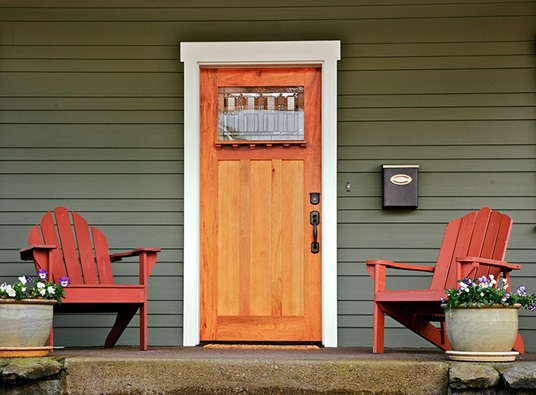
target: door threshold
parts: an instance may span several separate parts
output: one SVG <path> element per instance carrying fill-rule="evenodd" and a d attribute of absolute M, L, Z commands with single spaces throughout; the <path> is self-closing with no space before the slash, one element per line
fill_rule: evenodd
<path fill-rule="evenodd" d="M 314 343 L 297 343 L 265 342 L 207 342 L 200 345 L 201 347 L 211 349 L 256 349 L 279 350 L 319 350 L 321 347 L 321 345 Z"/>

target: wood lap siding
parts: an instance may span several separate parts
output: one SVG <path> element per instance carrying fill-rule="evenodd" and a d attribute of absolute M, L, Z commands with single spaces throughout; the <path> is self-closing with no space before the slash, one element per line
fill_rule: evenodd
<path fill-rule="evenodd" d="M 535 28 L 535 3 L 524 14 L 518 9 L 520 17 L 483 18 L 484 5 L 459 7 L 475 12 L 464 19 L 421 20 L 414 26 L 429 26 L 392 41 L 343 44 L 339 76 L 339 295 L 340 337 L 352 345 L 361 345 L 372 337 L 369 325 L 371 283 L 366 282 L 366 275 L 360 263 L 365 259 L 384 258 L 424 264 L 435 262 L 445 224 L 457 216 L 486 205 L 506 211 L 514 218 L 514 226 L 506 259 L 523 265 L 523 271 L 515 274 L 512 282 L 534 284 L 534 208 L 536 188 L 534 183 L 536 135 L 534 125 L 536 114 L 534 41 L 529 32 Z M 419 164 L 419 210 L 381 211 L 381 164 Z M 392 347 L 428 345 L 391 320 L 386 335 L 388 345 Z M 428 276 L 394 272 L 396 279 L 393 288 L 408 288 L 428 284 Z M 535 327 L 526 311 L 522 311 L 521 327 L 530 345 L 536 338 Z M 491 34 L 492 26 L 518 24 L 514 30 L 498 28 Z M 343 191 L 347 181 L 352 183 L 352 192 Z"/>
<path fill-rule="evenodd" d="M 182 178 L 183 169 L 182 104 L 182 75 L 180 71 L 178 46 L 142 47 L 126 41 L 120 48 L 112 44 L 100 47 L 87 42 L 72 46 L 59 37 L 46 44 L 36 42 L 20 43 L 18 34 L 19 22 L 12 22 L 12 44 L 0 46 L 1 158 L 1 239 L 2 279 L 34 271 L 29 265 L 18 262 L 17 248 L 25 245 L 28 231 L 40 218 L 43 212 L 62 203 L 78 211 L 107 234 L 112 252 L 131 248 L 139 245 L 163 247 L 149 282 L 149 344 L 180 345 L 182 341 L 182 281 L 183 197 Z M 67 315 L 56 317 L 56 345 L 100 345 L 114 316 Z M 136 281 L 137 265 L 135 259 L 113 264 L 119 275 L 118 283 Z M 128 329 L 118 344 L 137 344 L 138 329 Z M 19 32 L 37 37 L 43 34 L 28 25 Z M 76 28 L 67 34 L 71 39 L 83 41 L 83 33 Z M 23 18 L 31 18 L 32 8 L 20 9 L 15 12 Z M 13 8 L 1 8 L 0 19 L 8 18 Z M 59 13 L 68 20 L 75 9 L 65 9 Z M 38 19 L 46 25 L 49 21 L 46 10 Z M 61 25 L 66 21 L 55 21 L 52 26 Z M 157 63 L 168 63 L 162 69 Z M 139 325 L 136 317 L 132 325 Z"/>
<path fill-rule="evenodd" d="M 485 205 L 508 214 L 515 220 L 506 260 L 524 265 L 522 271 L 513 275 L 515 285 L 523 283 L 535 292 L 536 158 L 536 56 L 534 46 L 536 7 L 535 1 L 492 1 L 417 0 L 409 4 L 402 0 L 273 1 L 268 4 L 234 0 L 223 3 L 214 0 L 162 1 L 69 1 L 0 0 L 0 281 L 33 271 L 30 264 L 18 263 L 18 248 L 25 245 L 28 231 L 48 209 L 65 204 L 107 233 L 111 249 L 122 250 L 143 244 L 163 248 L 150 279 L 149 342 L 154 345 L 180 345 L 182 341 L 182 283 L 183 185 L 183 77 L 178 48 L 181 41 L 307 40 L 337 39 L 343 43 L 338 75 L 339 345 L 370 347 L 372 336 L 372 284 L 363 266 L 366 259 L 383 258 L 418 263 L 434 263 L 446 222 Z M 381 164 L 420 164 L 418 210 L 381 210 Z M 113 317 L 68 316 L 57 319 L 57 345 L 98 344 Z M 386 347 L 428 345 L 392 321 L 387 321 Z M 536 352 L 536 323 L 523 310 L 521 324 L 528 351 Z M 398 272 L 395 287 L 414 286 L 427 281 L 424 276 Z M 136 273 L 134 263 L 116 266 L 126 283 Z M 123 344 L 137 344 L 136 327 L 122 337 Z M 352 184 L 352 192 L 345 192 L 346 181 Z"/>

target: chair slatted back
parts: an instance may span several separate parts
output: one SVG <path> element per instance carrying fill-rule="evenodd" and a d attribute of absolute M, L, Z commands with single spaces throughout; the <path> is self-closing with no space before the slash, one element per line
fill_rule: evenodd
<path fill-rule="evenodd" d="M 85 219 L 76 212 L 72 212 L 72 224 L 68 209 L 62 207 L 56 207 L 53 214 L 49 211 L 43 216 L 39 225 L 35 225 L 31 230 L 28 238 L 30 244 L 44 244 L 57 246 L 52 252 L 52 273 L 54 281 L 58 281 L 61 276 L 69 276 L 71 284 L 113 284 L 113 277 L 107 241 L 103 233 L 94 227 L 89 227 Z M 38 258 L 35 265 L 39 265 Z"/>
<path fill-rule="evenodd" d="M 451 221 L 447 226 L 430 288 L 436 290 L 440 290 L 457 287 L 456 258 L 468 256 L 500 260 L 504 260 L 505 255 L 512 225 L 512 219 L 506 215 L 488 208 L 483 208 L 478 211 L 471 212 L 460 218 Z M 499 269 L 493 269 L 479 268 L 474 277 L 492 274 L 498 279 Z"/>

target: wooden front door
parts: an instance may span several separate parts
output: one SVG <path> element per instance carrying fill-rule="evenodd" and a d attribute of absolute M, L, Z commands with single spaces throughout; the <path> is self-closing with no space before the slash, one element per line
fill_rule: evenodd
<path fill-rule="evenodd" d="M 309 193 L 321 192 L 321 70 L 317 68 L 205 68 L 201 69 L 200 97 L 201 187 L 201 264 L 200 341 L 321 341 L 321 204 L 315 204 Z M 311 212 L 316 212 L 317 225 L 311 225 Z"/>

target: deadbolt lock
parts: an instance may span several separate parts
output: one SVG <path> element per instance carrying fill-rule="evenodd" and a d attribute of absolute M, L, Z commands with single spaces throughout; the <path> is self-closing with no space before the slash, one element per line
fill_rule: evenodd
<path fill-rule="evenodd" d="M 313 205 L 318 205 L 320 201 L 320 193 L 318 192 L 314 192 L 310 193 L 310 203 Z"/>

